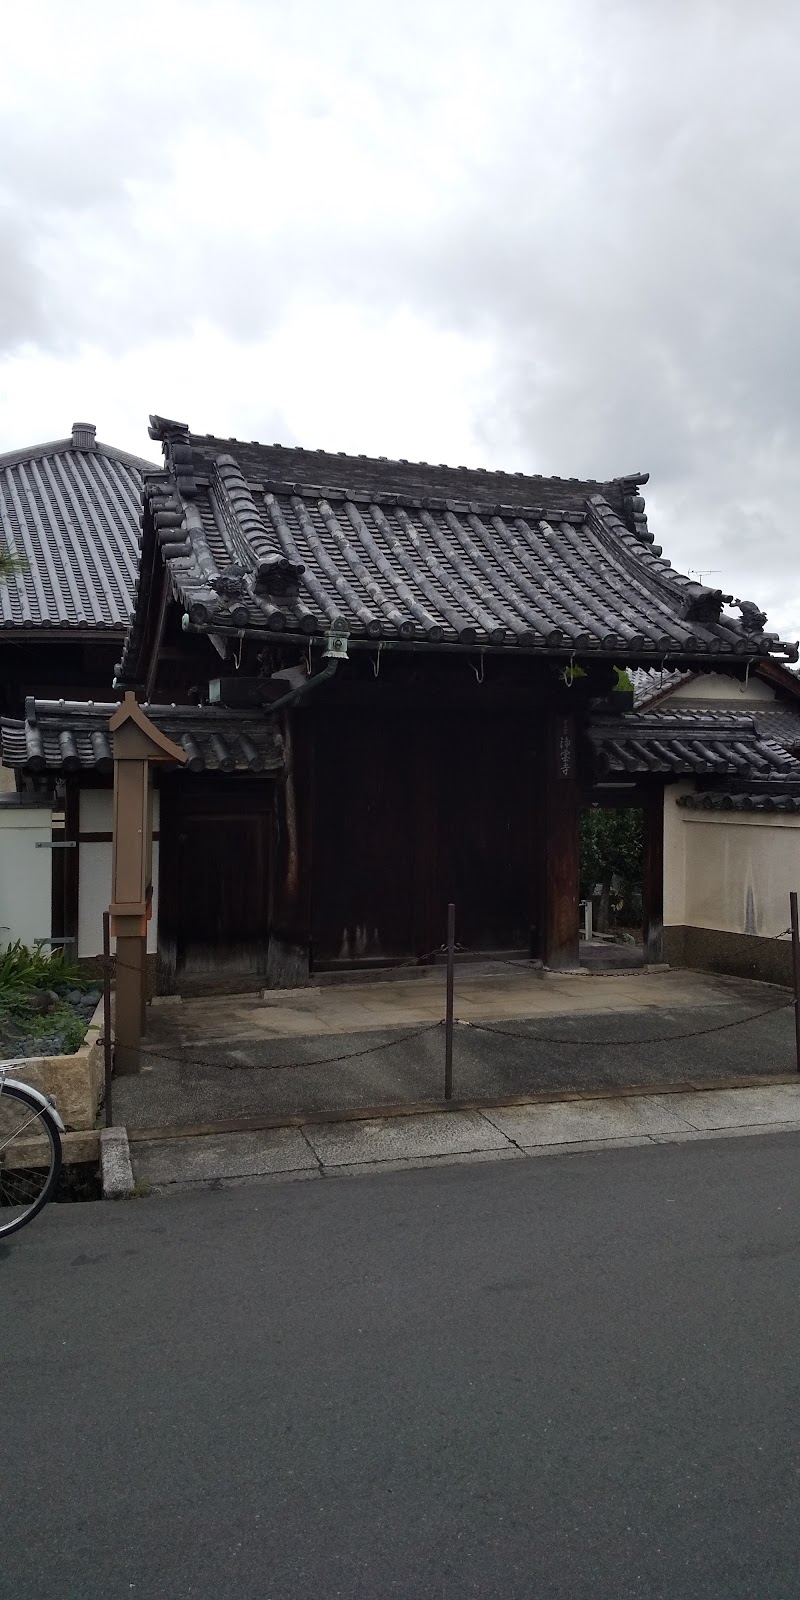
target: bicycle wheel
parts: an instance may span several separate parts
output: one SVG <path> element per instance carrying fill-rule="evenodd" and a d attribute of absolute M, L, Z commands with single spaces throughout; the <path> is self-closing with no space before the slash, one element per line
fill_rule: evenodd
<path fill-rule="evenodd" d="M 60 1172 L 62 1156 L 61 1142 L 57 1126 L 47 1110 L 22 1088 L 6 1083 L 0 1086 L 0 1238 L 7 1236 L 26 1224 L 40 1211 L 54 1193 Z"/>

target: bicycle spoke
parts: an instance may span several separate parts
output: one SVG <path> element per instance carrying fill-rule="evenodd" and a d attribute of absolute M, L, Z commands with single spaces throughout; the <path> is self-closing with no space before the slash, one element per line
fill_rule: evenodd
<path fill-rule="evenodd" d="M 15 1231 L 39 1211 L 54 1189 L 60 1167 L 60 1143 L 46 1108 L 32 1102 L 25 1090 L 7 1085 L 0 1087 L 0 1235 Z"/>

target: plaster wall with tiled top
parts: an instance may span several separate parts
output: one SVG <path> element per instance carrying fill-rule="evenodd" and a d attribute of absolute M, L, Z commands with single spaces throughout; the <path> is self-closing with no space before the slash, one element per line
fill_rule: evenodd
<path fill-rule="evenodd" d="M 772 938 L 787 928 L 789 920 L 789 889 L 800 889 L 800 816 L 752 812 L 688 810 L 677 805 L 680 797 L 692 791 L 692 784 L 669 786 L 665 792 L 664 853 L 665 926 L 691 927 Z"/>

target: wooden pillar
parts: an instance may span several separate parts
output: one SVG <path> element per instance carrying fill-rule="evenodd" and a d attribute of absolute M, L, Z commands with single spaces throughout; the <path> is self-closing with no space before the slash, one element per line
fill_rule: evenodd
<path fill-rule="evenodd" d="M 555 969 L 576 969 L 579 964 L 579 894 L 580 860 L 579 833 L 580 798 L 577 763 L 576 716 L 569 710 L 556 708 L 549 714 L 546 728 L 544 829 L 542 838 L 544 903 L 543 912 L 543 954 L 545 966 Z"/>
<path fill-rule="evenodd" d="M 144 1022 L 146 994 L 146 927 L 152 911 L 152 766 L 156 761 L 184 763 L 187 755 L 162 734 L 145 715 L 130 692 L 110 720 L 114 758 L 113 877 L 110 930 L 117 940 L 115 1047 L 114 1066 L 118 1075 L 140 1071 L 140 1045 Z"/>
<path fill-rule="evenodd" d="M 269 935 L 267 957 L 267 985 L 272 988 L 289 988 L 307 985 L 310 968 L 311 936 L 311 883 L 313 752 L 313 719 L 306 713 L 286 715 L 284 725 L 285 777 L 275 784 L 270 875 Z"/>
<path fill-rule="evenodd" d="M 663 785 L 648 791 L 643 805 L 644 821 L 643 882 L 643 937 L 646 963 L 660 963 L 663 959 L 663 878 L 664 793 Z"/>
<path fill-rule="evenodd" d="M 64 816 L 64 839 L 68 847 L 64 851 L 64 871 L 63 884 L 64 904 L 62 933 L 64 938 L 73 941 L 63 946 L 66 959 L 71 963 L 78 959 L 79 879 L 79 857 L 80 853 L 79 836 L 80 793 L 77 781 L 68 777 L 65 786 Z"/>

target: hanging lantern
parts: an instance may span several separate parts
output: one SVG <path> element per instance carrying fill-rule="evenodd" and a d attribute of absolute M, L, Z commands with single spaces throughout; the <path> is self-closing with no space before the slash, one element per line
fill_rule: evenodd
<path fill-rule="evenodd" d="M 339 661 L 348 659 L 348 634 L 344 629 L 332 628 L 325 634 L 325 649 L 323 653 L 323 659 Z"/>

